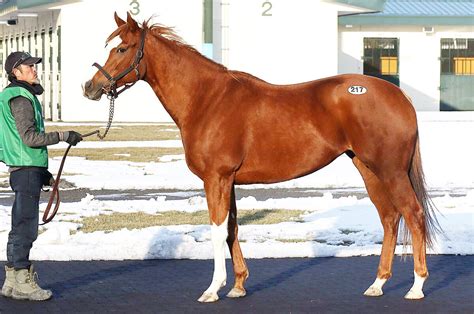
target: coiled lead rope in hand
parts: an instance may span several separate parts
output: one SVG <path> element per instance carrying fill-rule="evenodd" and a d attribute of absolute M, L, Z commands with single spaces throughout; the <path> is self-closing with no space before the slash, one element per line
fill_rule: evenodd
<path fill-rule="evenodd" d="M 46 208 L 42 218 L 43 223 L 40 223 L 40 225 L 44 225 L 52 220 L 55 216 L 59 208 L 60 203 L 59 188 L 59 183 L 65 161 L 69 151 L 72 145 L 70 143 L 63 156 L 58 172 L 57 176 L 54 182 L 52 191 Z M 111 96 L 109 98 L 110 102 L 109 113 L 109 119 L 107 124 L 106 129 L 103 135 L 101 135 L 99 130 L 97 130 L 81 135 L 82 138 L 88 137 L 97 133 L 97 137 L 102 141 L 107 135 L 112 123 L 114 112 L 114 107 L 115 97 Z M 56 204 L 51 215 L 48 217 L 51 208 L 54 201 L 54 198 L 56 198 Z"/>

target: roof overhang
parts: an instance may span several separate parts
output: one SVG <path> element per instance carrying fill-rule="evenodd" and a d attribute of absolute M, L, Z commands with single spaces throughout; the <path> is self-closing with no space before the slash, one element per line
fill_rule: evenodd
<path fill-rule="evenodd" d="M 383 8 L 385 4 L 386 0 L 326 0 L 326 2 L 332 2 L 346 5 L 354 7 L 361 8 L 371 11 L 381 11 Z"/>
<path fill-rule="evenodd" d="M 397 0 L 388 0 L 380 12 L 365 12 L 345 14 L 345 16 L 339 15 L 339 24 L 352 25 L 465 25 L 474 25 L 474 7 L 472 6 L 473 0 L 415 0 L 411 1 Z"/>
<path fill-rule="evenodd" d="M 474 25 L 474 20 L 473 16 L 372 16 L 369 14 L 365 15 L 352 15 L 339 17 L 338 22 L 341 25 L 423 25 Z"/>
<path fill-rule="evenodd" d="M 59 6 L 76 2 L 78 2 L 81 0 L 0 0 L 0 20 L 6 20 L 16 18 L 18 17 L 18 14 L 25 13 L 37 13 L 41 12 L 46 11 Z"/>

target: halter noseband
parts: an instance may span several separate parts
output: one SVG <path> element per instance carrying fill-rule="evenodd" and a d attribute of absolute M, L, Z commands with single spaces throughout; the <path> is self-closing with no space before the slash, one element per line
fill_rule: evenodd
<path fill-rule="evenodd" d="M 140 74 L 138 68 L 140 62 L 144 54 L 144 47 L 146 31 L 142 29 L 141 33 L 140 44 L 139 48 L 136 53 L 134 61 L 130 66 L 119 74 L 113 77 L 101 66 L 97 63 L 91 65 L 97 67 L 100 72 L 106 77 L 109 82 L 109 85 L 107 89 L 103 88 L 106 92 L 108 97 L 115 99 L 120 94 L 127 89 L 133 86 L 140 78 Z M 125 83 L 121 89 L 117 91 L 117 82 L 131 72 L 131 71 L 135 71 L 137 78 L 133 83 Z"/>

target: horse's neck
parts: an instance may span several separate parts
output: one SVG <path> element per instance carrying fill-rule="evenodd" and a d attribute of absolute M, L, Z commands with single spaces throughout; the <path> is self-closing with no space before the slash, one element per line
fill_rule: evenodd
<path fill-rule="evenodd" d="M 195 112 L 195 107 L 204 91 L 205 86 L 210 86 L 202 82 L 213 79 L 214 81 L 218 66 L 207 61 L 197 54 L 184 47 L 177 46 L 173 47 L 174 43 L 166 43 L 164 39 L 153 38 L 149 43 L 148 51 L 157 51 L 154 53 L 148 54 L 145 81 L 148 82 L 163 105 L 180 129 L 185 124 L 191 112 Z"/>

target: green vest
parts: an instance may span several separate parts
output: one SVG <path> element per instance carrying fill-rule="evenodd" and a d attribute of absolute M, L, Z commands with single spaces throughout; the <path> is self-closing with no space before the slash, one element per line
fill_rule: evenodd
<path fill-rule="evenodd" d="M 9 103 L 11 99 L 20 96 L 27 98 L 32 103 L 35 115 L 36 129 L 38 133 L 45 133 L 41 105 L 38 99 L 26 89 L 21 87 L 11 87 L 3 90 L 0 94 L 0 160 L 9 166 L 27 166 L 48 167 L 48 154 L 46 146 L 36 147 L 32 148 L 23 143 L 17 129 L 15 120 L 11 112 Z"/>

